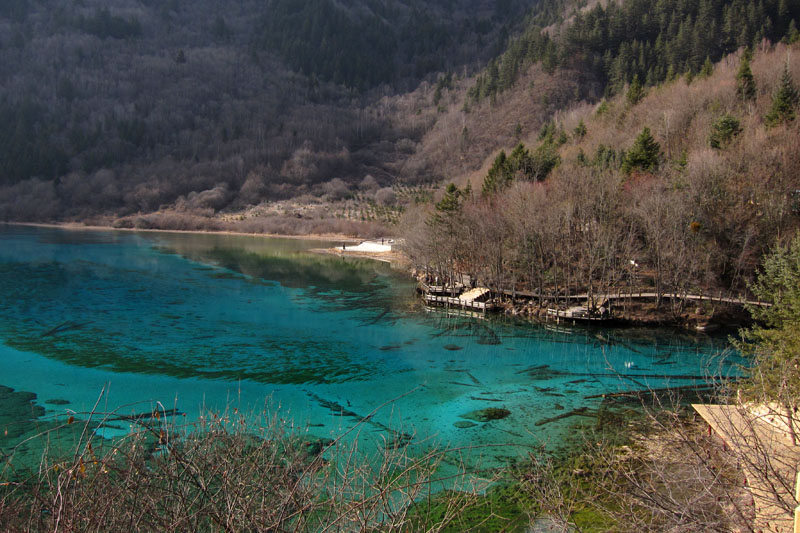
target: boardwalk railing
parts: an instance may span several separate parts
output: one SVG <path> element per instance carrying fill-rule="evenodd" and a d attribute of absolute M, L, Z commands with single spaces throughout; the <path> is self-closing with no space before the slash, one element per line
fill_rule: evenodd
<path fill-rule="evenodd" d="M 478 310 L 484 312 L 494 309 L 495 305 L 491 302 L 483 302 L 472 300 L 463 300 L 456 297 L 449 297 L 431 294 L 425 294 L 425 301 L 427 305 L 439 305 L 449 307 L 453 307 L 472 310 Z"/>
<path fill-rule="evenodd" d="M 698 294 L 661 293 L 662 299 L 681 299 L 701 302 L 706 301 L 713 303 L 725 303 L 741 305 L 768 306 L 772 304 L 758 301 L 749 300 L 741 296 L 732 296 L 728 297 L 720 295 L 719 296 Z M 658 299 L 658 293 L 652 292 L 640 292 L 636 293 L 623 293 L 603 295 L 593 295 L 596 301 L 608 300 L 631 299 Z M 580 299 L 586 299 L 590 296 L 587 293 L 573 297 Z"/>
<path fill-rule="evenodd" d="M 546 314 L 547 319 L 553 318 L 558 321 L 563 320 L 575 322 L 606 322 L 614 319 L 610 314 L 597 314 L 590 312 L 587 308 L 581 307 L 576 307 L 570 309 L 564 310 L 553 308 L 548 308 Z"/>
<path fill-rule="evenodd" d="M 710 294 L 696 294 L 662 293 L 661 299 L 680 299 L 700 302 L 721 303 L 726 303 L 738 305 L 765 306 L 771 306 L 771 303 L 754 300 L 749 300 L 745 297 L 740 295 L 725 296 L 721 294 L 716 295 Z M 649 291 L 627 289 L 615 293 L 605 294 L 596 293 L 591 295 L 595 302 L 627 300 L 654 300 L 658 298 L 658 293 Z M 591 296 L 587 293 L 566 295 L 562 294 L 546 293 L 541 297 L 550 300 L 564 301 L 568 299 L 574 301 L 587 301 Z M 503 296 L 532 299 L 540 297 L 539 292 L 502 290 Z"/>
<path fill-rule="evenodd" d="M 419 286 L 422 291 L 427 294 L 445 295 L 458 296 L 465 288 L 462 284 L 448 285 L 437 285 L 420 282 Z"/>

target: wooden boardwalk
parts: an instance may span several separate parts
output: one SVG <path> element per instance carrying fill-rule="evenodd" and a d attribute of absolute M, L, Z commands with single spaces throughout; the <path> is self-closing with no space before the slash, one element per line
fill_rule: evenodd
<path fill-rule="evenodd" d="M 467 310 L 479 311 L 484 313 L 493 310 L 496 306 L 491 302 L 477 301 L 475 297 L 470 298 L 468 292 L 458 297 L 454 297 L 431 294 L 424 294 L 425 303 L 432 306 L 438 306 L 449 307 Z"/>
<path fill-rule="evenodd" d="M 662 299 L 682 299 L 702 302 L 707 301 L 713 303 L 725 303 L 741 305 L 750 305 L 757 306 L 772 305 L 767 303 L 739 298 L 708 295 L 696 295 L 692 294 L 682 295 L 675 293 L 666 293 L 662 294 Z M 629 299 L 657 299 L 658 294 L 654 292 L 641 293 L 614 295 L 602 295 L 595 297 L 595 301 L 601 298 L 605 298 L 610 300 Z M 577 297 L 588 299 L 589 294 L 584 294 Z"/>
<path fill-rule="evenodd" d="M 424 295 L 424 299 L 427 305 L 450 307 L 485 312 L 496 309 L 497 305 L 483 296 L 490 290 L 486 288 L 471 289 L 460 283 L 449 285 L 419 282 L 419 289 Z M 569 296 L 569 300 L 576 302 L 589 301 L 590 297 L 599 305 L 613 306 L 615 302 L 628 301 L 656 300 L 660 296 L 655 292 L 620 292 L 608 294 L 599 293 L 595 294 L 583 293 Z M 703 294 L 662 293 L 661 298 L 666 300 L 679 299 L 697 302 L 722 303 L 743 306 L 770 306 L 771 304 L 739 297 Z M 566 311 L 554 308 L 547 311 L 547 315 L 552 318 L 582 321 L 602 322 L 611 319 L 611 314 L 601 317 L 589 313 L 584 316 L 574 316 Z M 507 297 L 532 299 L 539 298 L 539 292 L 502 290 L 501 294 Z M 542 297 L 549 300 L 564 300 L 564 297 L 547 294 Z M 478 290 L 482 293 L 476 298 L 470 297 L 470 293 Z"/>
<path fill-rule="evenodd" d="M 562 320 L 566 322 L 579 323 L 606 323 L 614 320 L 610 313 L 601 314 L 599 313 L 592 313 L 588 308 L 581 306 L 577 306 L 564 310 L 553 308 L 548 308 L 545 315 L 548 319 L 552 318 L 558 322 Z"/>
<path fill-rule="evenodd" d="M 738 297 L 731 297 L 693 294 L 681 295 L 677 293 L 662 293 L 662 299 L 681 299 L 702 302 L 735 304 L 736 305 L 769 306 L 772 304 Z M 654 292 L 635 292 L 631 293 L 597 294 L 592 295 L 595 301 L 601 303 L 607 300 L 612 302 L 622 300 L 654 300 L 658 298 L 658 294 Z M 527 291 L 517 291 L 503 290 L 504 296 L 513 296 L 525 298 L 539 298 L 538 293 Z M 588 300 L 591 296 L 587 293 L 580 293 L 582 294 L 570 295 L 568 299 L 579 301 L 584 300 Z M 554 295 L 545 294 L 544 298 L 555 298 Z M 560 300 L 565 298 L 559 295 Z"/>
<path fill-rule="evenodd" d="M 719 405 L 693 404 L 693 408 L 728 445 L 739 460 L 746 477 L 748 488 L 753 498 L 755 509 L 754 531 L 789 533 L 795 531 L 794 514 L 791 510 L 798 505 L 794 492 L 800 458 L 800 446 L 793 445 L 788 435 L 742 408 L 734 405 Z"/>

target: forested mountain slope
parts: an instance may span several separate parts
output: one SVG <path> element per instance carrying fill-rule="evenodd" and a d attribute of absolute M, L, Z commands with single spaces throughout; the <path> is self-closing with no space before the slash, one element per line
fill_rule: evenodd
<path fill-rule="evenodd" d="M 448 189 L 428 215 L 408 218 L 419 223 L 410 233 L 410 250 L 417 264 L 447 277 L 456 272 L 469 272 L 497 290 L 524 286 L 549 294 L 600 293 L 647 282 L 660 294 L 715 290 L 744 291 L 765 251 L 800 227 L 800 131 L 798 125 L 800 62 L 797 55 L 799 3 L 781 0 L 627 1 L 621 4 L 599 2 L 579 10 L 567 6 L 560 14 L 541 10 L 521 37 L 510 41 L 508 49 L 471 82 L 466 79 L 459 91 L 466 104 L 433 126 L 417 155 L 457 153 L 459 157 L 438 157 L 457 186 Z M 453 149 L 456 125 L 461 125 L 461 153 Z M 492 140 L 501 140 L 503 151 L 492 148 Z"/>
<path fill-rule="evenodd" d="M 705 293 L 723 290 L 740 294 L 751 281 L 764 253 L 781 240 L 789 239 L 800 226 L 800 126 L 797 116 L 799 105 L 800 58 L 798 46 L 763 42 L 753 53 L 744 50 L 728 56 L 699 76 L 685 76 L 650 88 L 632 88 L 598 104 L 583 103 L 555 114 L 539 131 L 521 136 L 522 143 L 510 143 L 480 170 L 449 188 L 439 202 L 409 230 L 409 249 L 418 265 L 446 277 L 458 272 L 468 272 L 497 290 L 529 287 L 552 299 L 553 294 L 605 293 L 627 287 L 652 289 L 661 294 Z M 674 300 L 675 312 L 683 312 L 684 300 Z M 497 100 L 513 99 L 516 86 Z"/>
<path fill-rule="evenodd" d="M 352 2 L 329 0 L 212 1 L 94 0 L 66 3 L 49 0 L 13 0 L 0 5 L 0 220 L 116 219 L 135 220 L 142 214 L 173 210 L 203 219 L 237 216 L 250 206 L 290 198 L 313 204 L 325 200 L 327 212 L 312 216 L 370 220 L 375 206 L 391 210 L 382 222 L 395 222 L 402 211 L 431 196 L 414 186 L 452 181 L 479 189 L 500 148 L 510 151 L 522 140 L 530 149 L 527 177 L 540 180 L 567 168 L 569 143 L 562 143 L 561 128 L 569 140 L 571 112 L 615 96 L 632 106 L 660 87 L 708 81 L 715 62 L 746 47 L 756 50 L 755 62 L 779 40 L 796 40 L 800 3 L 790 0 L 627 0 L 622 2 L 559 0 L 360 0 Z M 596 143 L 623 149 L 620 139 L 648 125 L 674 160 L 681 153 L 656 125 L 635 121 Z M 695 116 L 687 101 L 675 100 L 665 112 L 671 117 Z M 685 123 L 669 117 L 666 129 L 691 134 Z M 587 145 L 581 158 L 613 158 Z M 772 86 L 757 78 L 762 107 Z M 551 131 L 538 140 L 543 125 L 553 122 Z"/>
<path fill-rule="evenodd" d="M 547 73 L 560 68 L 578 71 L 603 86 L 607 94 L 619 93 L 629 82 L 652 86 L 684 74 L 696 75 L 725 55 L 743 47 L 757 46 L 764 40 L 776 42 L 787 36 L 797 36 L 797 22 L 800 18 L 800 3 L 789 0 L 626 0 L 622 2 L 598 2 L 591 8 L 566 10 L 572 15 L 560 23 L 552 25 L 553 15 L 543 9 L 541 15 L 532 19 L 526 31 L 519 37 L 512 40 L 503 54 L 491 63 L 470 91 L 470 97 L 476 101 L 491 97 L 513 85 L 519 74 L 528 64 L 540 62 Z"/>
<path fill-rule="evenodd" d="M 355 183 L 371 173 L 381 184 L 392 182 L 391 164 L 420 138 L 419 124 L 392 124 L 380 102 L 439 70 L 477 67 L 502 48 L 506 28 L 526 9 L 523 0 L 360 1 L 343 3 L 330 0 L 287 1 L 133 0 L 62 2 L 53 0 L 16 0 L 0 3 L 0 81 L 0 217 L 15 219 L 83 218 L 98 213 L 124 214 L 151 211 L 204 191 L 192 207 L 215 210 L 322 190 L 320 184 L 338 178 Z"/>
<path fill-rule="evenodd" d="M 765 42 L 798 39 L 797 22 L 800 18 L 800 3 L 784 0 L 749 1 L 745 0 L 704 0 L 699 2 L 682 0 L 627 0 L 623 2 L 576 2 L 552 0 L 533 7 L 525 31 L 510 40 L 505 51 L 490 62 L 478 76 L 463 81 L 446 108 L 446 114 L 429 130 L 420 150 L 412 159 L 421 159 L 433 173 L 450 179 L 476 171 L 498 146 L 509 146 L 535 132 L 555 113 L 582 101 L 594 102 L 634 87 L 633 97 L 643 89 L 682 77 L 689 80 L 708 71 L 717 60 L 744 47 L 758 47 Z"/>
<path fill-rule="evenodd" d="M 430 72 L 440 72 L 487 60 L 503 49 L 506 30 L 503 26 L 525 12 L 527 2 L 516 0 L 491 1 L 487 0 L 429 1 L 416 0 L 366 1 L 352 3 L 340 3 L 329 0 L 270 0 L 264 13 L 255 24 L 256 45 L 274 50 L 295 70 L 317 78 L 361 89 L 383 83 L 395 84 L 402 80 L 414 82 Z"/>

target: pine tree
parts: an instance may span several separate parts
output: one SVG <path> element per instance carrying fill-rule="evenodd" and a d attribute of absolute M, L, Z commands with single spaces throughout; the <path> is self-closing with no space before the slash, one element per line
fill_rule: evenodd
<path fill-rule="evenodd" d="M 519 173 L 529 179 L 532 172 L 532 165 L 533 165 L 529 151 L 525 147 L 523 143 L 519 143 L 511 153 L 507 160 L 507 167 L 509 175 L 509 179 L 513 179 L 514 174 Z"/>
<path fill-rule="evenodd" d="M 737 94 L 745 101 L 750 101 L 754 99 L 756 95 L 756 85 L 750 66 L 750 53 L 746 51 L 742 58 L 741 64 L 736 76 L 737 88 Z"/>
<path fill-rule="evenodd" d="M 543 55 L 542 62 L 542 66 L 543 70 L 549 74 L 553 73 L 558 65 L 558 58 L 556 45 L 551 42 L 548 42 Z"/>
<path fill-rule="evenodd" d="M 634 75 L 633 79 L 631 83 L 628 91 L 626 97 L 630 105 L 635 105 L 643 98 L 644 94 L 644 90 L 640 82 L 638 75 Z"/>
<path fill-rule="evenodd" d="M 484 180 L 482 191 L 483 196 L 490 196 L 502 190 L 509 183 L 511 176 L 511 172 L 508 159 L 506 155 L 505 151 L 501 151 L 496 157 L 493 164 Z"/>
<path fill-rule="evenodd" d="M 741 133 L 742 129 L 739 120 L 735 117 L 729 114 L 725 114 L 712 124 L 712 131 L 709 137 L 709 142 L 711 147 L 717 149 L 722 149 L 735 137 Z"/>
<path fill-rule="evenodd" d="M 786 0 L 779 0 L 776 21 L 779 27 L 777 28 L 780 33 L 785 27 L 786 20 L 788 20 L 790 16 L 790 11 Z"/>
<path fill-rule="evenodd" d="M 707 78 L 711 76 L 713 72 L 713 65 L 709 57 L 707 56 L 703 65 L 697 77 L 703 78 Z"/>
<path fill-rule="evenodd" d="M 587 128 L 583 120 L 581 119 L 578 125 L 574 128 L 573 133 L 573 137 L 578 140 L 583 138 L 587 133 Z"/>
<path fill-rule="evenodd" d="M 785 39 L 788 44 L 793 44 L 800 41 L 800 32 L 797 27 L 796 23 L 794 19 L 792 19 L 786 34 Z"/>
<path fill-rule="evenodd" d="M 749 378 L 743 383 L 745 392 L 754 400 L 778 402 L 788 414 L 787 420 L 797 419 L 791 415 L 797 412 L 800 395 L 800 234 L 787 246 L 779 246 L 769 255 L 765 257 L 762 269 L 755 283 L 750 288 L 760 301 L 771 302 L 772 306 L 757 307 L 752 305 L 749 309 L 757 325 L 741 332 L 744 340 L 735 344 L 744 353 L 754 356 Z M 798 427 L 791 426 L 790 430 L 794 441 Z"/>
<path fill-rule="evenodd" d="M 473 194 L 471 182 L 469 179 L 463 191 L 462 197 L 467 200 L 472 200 L 473 198 Z"/>
<path fill-rule="evenodd" d="M 547 140 L 538 146 L 531 156 L 531 170 L 528 177 L 535 180 L 540 181 L 544 180 L 549 174 L 562 161 L 558 153 L 556 144 L 549 140 Z"/>
<path fill-rule="evenodd" d="M 551 121 L 545 123 L 541 126 L 537 140 L 541 141 L 550 142 L 554 142 L 556 130 L 556 126 L 555 122 L 551 120 Z"/>
<path fill-rule="evenodd" d="M 461 205 L 462 196 L 461 192 L 456 185 L 451 183 L 447 187 L 443 197 L 435 206 L 436 211 L 442 214 L 451 214 L 456 212 L 460 209 Z"/>
<path fill-rule="evenodd" d="M 799 99 L 797 90 L 794 86 L 793 80 L 787 63 L 782 74 L 778 90 L 773 97 L 772 105 L 765 118 L 767 125 L 772 127 L 785 122 L 789 122 L 795 119 L 796 115 L 795 108 Z"/>
<path fill-rule="evenodd" d="M 684 148 L 681 152 L 679 159 L 675 163 L 676 170 L 680 173 L 684 172 L 688 166 L 688 151 Z"/>
<path fill-rule="evenodd" d="M 622 163 L 622 169 L 627 175 L 636 170 L 640 170 L 652 172 L 658 168 L 661 157 L 660 145 L 655 140 L 650 132 L 649 128 L 645 127 L 642 132 L 638 135 L 632 147 L 626 155 Z"/>
<path fill-rule="evenodd" d="M 577 157 L 578 164 L 583 167 L 585 167 L 589 165 L 589 163 L 585 153 L 583 149 L 581 148 L 580 147 Z"/>
<path fill-rule="evenodd" d="M 450 183 L 445 189 L 445 193 L 440 201 L 435 204 L 435 211 L 426 222 L 427 225 L 437 231 L 442 231 L 448 234 L 453 234 L 458 223 L 458 215 L 460 214 L 463 203 L 465 197 L 462 191 L 454 184 Z"/>

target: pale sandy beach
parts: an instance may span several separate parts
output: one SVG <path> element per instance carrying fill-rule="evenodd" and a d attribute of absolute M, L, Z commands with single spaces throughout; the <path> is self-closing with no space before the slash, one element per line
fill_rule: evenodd
<path fill-rule="evenodd" d="M 13 226 L 55 228 L 73 231 L 110 231 L 160 233 L 170 233 L 245 236 L 259 238 L 277 238 L 322 241 L 339 242 L 343 244 L 330 248 L 320 248 L 310 249 L 311 252 L 363 258 L 386 262 L 398 265 L 408 264 L 408 258 L 401 252 L 389 246 L 372 241 L 365 241 L 360 238 L 339 234 L 305 234 L 299 235 L 250 233 L 230 231 L 148 229 L 130 228 L 116 228 L 111 226 L 93 225 L 87 225 L 73 222 L 57 223 L 3 222 L 2 224 Z M 354 246 L 350 245 L 354 243 L 359 243 Z"/>
<path fill-rule="evenodd" d="M 111 231 L 140 232 L 165 233 L 208 234 L 216 234 L 273 238 L 283 238 L 303 240 L 342 241 L 349 243 L 362 242 L 362 238 L 338 234 L 279 234 L 238 232 L 226 230 L 215 231 L 205 230 L 152 229 L 144 228 L 119 228 L 111 226 L 93 225 L 88 225 L 74 222 L 58 223 L 5 222 L 0 223 L 1 224 L 32 227 L 55 228 L 70 230 Z"/>

